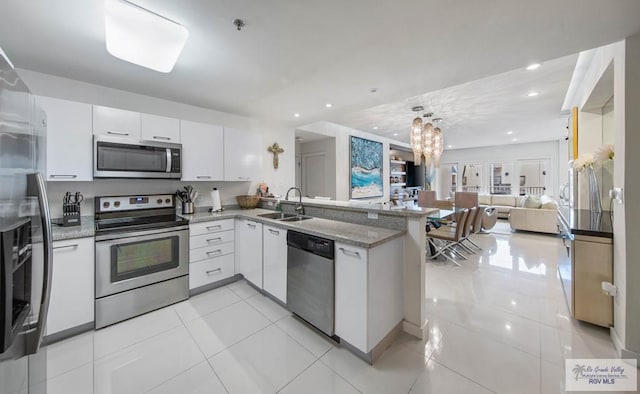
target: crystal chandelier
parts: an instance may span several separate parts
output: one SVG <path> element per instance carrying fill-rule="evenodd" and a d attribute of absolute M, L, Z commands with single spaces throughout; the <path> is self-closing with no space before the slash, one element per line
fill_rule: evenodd
<path fill-rule="evenodd" d="M 432 161 L 436 168 L 439 168 L 441 158 L 444 148 L 444 140 L 442 131 L 438 126 L 434 127 L 431 121 L 432 113 L 427 113 L 422 116 L 428 119 L 423 124 L 423 120 L 418 116 L 413 120 L 410 133 L 410 142 L 414 156 L 415 165 L 420 165 L 422 160 L 422 156 L 424 156 L 426 166 L 431 165 Z M 413 112 L 420 112 L 425 109 L 421 106 L 412 107 Z M 432 121 L 438 125 L 443 119 L 440 118 L 436 118 Z"/>

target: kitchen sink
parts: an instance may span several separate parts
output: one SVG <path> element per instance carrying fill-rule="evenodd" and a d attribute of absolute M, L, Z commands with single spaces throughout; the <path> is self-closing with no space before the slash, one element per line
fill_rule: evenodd
<path fill-rule="evenodd" d="M 309 216 L 298 216 L 294 215 L 283 219 L 279 219 L 280 221 L 285 222 L 292 222 L 301 221 L 313 218 Z"/>
<path fill-rule="evenodd" d="M 257 216 L 270 219 L 282 220 L 295 217 L 298 215 L 279 212 L 275 212 L 273 213 L 261 214 L 257 215 Z"/>

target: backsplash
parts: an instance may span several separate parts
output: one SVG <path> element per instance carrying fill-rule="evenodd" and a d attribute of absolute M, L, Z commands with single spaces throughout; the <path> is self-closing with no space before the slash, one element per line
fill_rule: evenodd
<path fill-rule="evenodd" d="M 215 186 L 219 189 L 223 205 L 237 205 L 235 195 L 254 194 L 257 187 L 257 182 L 186 182 L 171 180 L 137 179 L 100 179 L 89 182 L 47 182 L 47 188 L 50 210 L 52 218 L 62 217 L 62 203 L 64 195 L 68 191 L 74 193 L 78 191 L 83 194 L 84 199 L 81 205 L 81 212 L 83 216 L 94 216 L 94 196 L 149 194 L 171 194 L 187 185 L 191 185 L 200 194 L 195 202 L 196 207 L 206 207 L 212 204 L 210 192 Z"/>

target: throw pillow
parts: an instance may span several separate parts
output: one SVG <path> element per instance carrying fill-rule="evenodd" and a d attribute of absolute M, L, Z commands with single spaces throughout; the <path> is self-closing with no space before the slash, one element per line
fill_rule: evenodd
<path fill-rule="evenodd" d="M 530 208 L 539 209 L 542 205 L 539 197 L 533 196 L 528 196 L 524 203 L 524 208 Z"/>
<path fill-rule="evenodd" d="M 557 206 L 557 202 L 550 197 L 545 195 L 542 195 L 540 199 L 541 205 L 541 209 L 556 209 L 558 205 Z"/>
<path fill-rule="evenodd" d="M 525 205 L 527 201 L 530 196 L 528 195 L 526 195 L 521 197 L 518 205 L 522 208 L 525 208 Z"/>

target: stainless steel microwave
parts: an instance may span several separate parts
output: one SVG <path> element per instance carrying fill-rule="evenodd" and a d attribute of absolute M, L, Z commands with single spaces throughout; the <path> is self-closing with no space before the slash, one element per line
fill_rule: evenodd
<path fill-rule="evenodd" d="M 94 135 L 94 163 L 93 174 L 94 178 L 146 178 L 181 179 L 181 162 L 182 148 L 181 144 L 145 141 L 137 141 L 125 138 L 99 135 Z"/>

